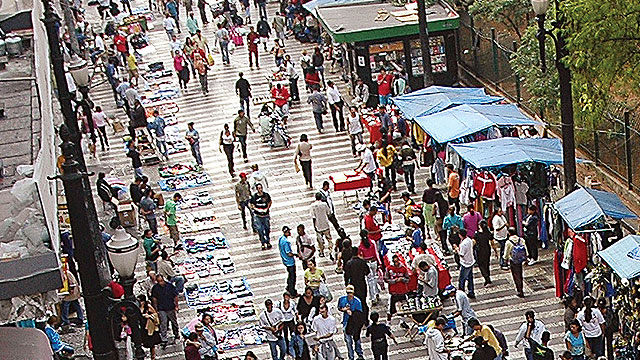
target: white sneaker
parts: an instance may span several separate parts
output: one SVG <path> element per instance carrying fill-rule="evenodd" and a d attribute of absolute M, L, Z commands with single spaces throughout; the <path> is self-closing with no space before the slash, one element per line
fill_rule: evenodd
<path fill-rule="evenodd" d="M 534 265 L 537 261 L 533 259 L 530 259 L 528 262 L 528 264 L 529 266 Z"/>

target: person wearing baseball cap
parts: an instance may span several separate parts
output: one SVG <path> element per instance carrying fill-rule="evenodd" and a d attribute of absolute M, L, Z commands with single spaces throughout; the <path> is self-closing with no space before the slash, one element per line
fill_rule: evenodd
<path fill-rule="evenodd" d="M 470 305 L 469 298 L 465 292 L 461 290 L 456 289 L 453 285 L 447 285 L 442 293 L 443 297 L 454 297 L 454 301 L 456 306 L 456 311 L 452 314 L 454 317 L 461 316 L 463 321 L 464 329 L 464 333 L 463 335 L 467 336 L 471 334 L 474 330 L 468 325 L 468 321 L 473 318 L 477 319 L 477 315 Z"/>
<path fill-rule="evenodd" d="M 349 360 L 354 360 L 354 349 L 359 359 L 364 359 L 361 343 L 360 336 L 354 336 L 354 334 L 359 334 L 364 323 L 363 321 L 363 309 L 361 300 L 355 296 L 355 289 L 353 285 L 346 285 L 346 295 L 339 298 L 337 307 L 343 314 L 342 324 L 343 326 L 345 343 L 347 344 L 348 356 Z"/>
<path fill-rule="evenodd" d="M 240 211 L 244 229 L 247 230 L 247 222 L 245 210 L 249 208 L 249 202 L 251 198 L 250 184 L 247 180 L 247 173 L 243 172 L 239 174 L 240 180 L 236 183 L 235 188 L 235 195 L 237 206 Z M 252 229 L 254 228 L 253 223 L 253 217 L 252 218 L 250 208 L 249 213 L 251 220 Z"/>
<path fill-rule="evenodd" d="M 292 297 L 297 297 L 298 294 L 295 288 L 296 279 L 296 275 L 295 258 L 297 255 L 293 253 L 291 241 L 291 229 L 286 225 L 282 227 L 283 235 L 280 236 L 278 244 L 280 254 L 282 261 L 286 268 L 288 273 L 286 290 L 290 293 Z"/>
<path fill-rule="evenodd" d="M 421 226 L 422 222 L 421 218 L 418 216 L 412 216 L 409 220 L 410 225 L 413 229 L 412 238 L 411 237 L 413 249 L 414 248 L 418 249 L 425 239 L 424 233 Z"/>

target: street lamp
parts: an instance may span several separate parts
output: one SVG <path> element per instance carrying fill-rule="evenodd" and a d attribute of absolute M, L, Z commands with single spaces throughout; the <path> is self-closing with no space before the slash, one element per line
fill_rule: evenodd
<path fill-rule="evenodd" d="M 567 65 L 562 61 L 568 54 L 564 37 L 561 30 L 563 26 L 563 18 L 560 12 L 558 1 L 555 2 L 556 6 L 556 20 L 552 22 L 552 29 L 545 29 L 545 19 L 549 6 L 549 0 L 530 0 L 537 20 L 538 30 L 536 36 L 538 40 L 540 49 L 541 71 L 546 72 L 545 36 L 549 35 L 554 41 L 556 53 L 555 59 L 555 63 L 558 73 L 560 93 L 561 129 L 563 152 L 563 160 L 565 183 L 566 185 L 565 192 L 569 193 L 574 190 L 576 183 L 575 141 L 574 134 L 574 119 L 572 97 L 571 72 Z"/>
<path fill-rule="evenodd" d="M 86 116 L 91 140 L 94 144 L 96 142 L 96 138 L 94 126 L 92 118 L 92 112 L 93 104 L 89 98 L 89 94 L 91 78 L 89 72 L 88 62 L 74 54 L 68 67 L 70 73 L 82 96 L 81 100 L 77 103 L 82 109 L 85 116 Z"/>
<path fill-rule="evenodd" d="M 112 326 L 120 321 L 123 314 L 127 317 L 127 321 L 131 328 L 131 334 L 132 340 L 135 346 L 134 353 L 135 358 L 142 360 L 146 357 L 142 345 L 141 330 L 142 332 L 142 315 L 137 301 L 133 293 L 133 287 L 135 283 L 135 279 L 134 272 L 140 250 L 139 241 L 128 234 L 124 228 L 120 226 L 116 230 L 114 236 L 107 242 L 106 246 L 110 260 L 114 268 L 118 273 L 120 283 L 123 287 L 125 295 L 123 300 L 120 300 L 111 305 L 109 312 Z"/>

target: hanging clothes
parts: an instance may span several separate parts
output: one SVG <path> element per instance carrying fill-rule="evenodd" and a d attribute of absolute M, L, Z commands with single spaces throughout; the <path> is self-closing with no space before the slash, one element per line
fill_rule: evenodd
<path fill-rule="evenodd" d="M 566 270 L 569 270 L 571 267 L 573 255 L 573 239 L 569 237 L 569 238 L 566 239 L 564 246 L 563 259 L 561 263 L 561 267 Z"/>
<path fill-rule="evenodd" d="M 487 139 L 495 139 L 500 138 L 503 136 L 497 127 L 492 127 L 488 129 L 487 134 Z"/>
<path fill-rule="evenodd" d="M 460 169 L 461 159 L 457 152 L 454 151 L 452 147 L 447 146 L 446 149 L 446 159 L 445 159 L 447 164 L 452 164 L 455 170 L 456 169 Z"/>
<path fill-rule="evenodd" d="M 600 251 L 603 250 L 602 242 L 602 238 L 599 232 L 595 232 L 590 235 L 591 248 L 592 254 L 591 261 L 596 265 L 600 264 L 601 260 L 599 256 L 596 254 Z"/>
<path fill-rule="evenodd" d="M 473 183 L 474 171 L 468 167 L 464 173 L 463 180 L 460 186 L 460 191 L 459 200 L 462 205 L 468 205 L 472 203 L 477 197 L 474 190 Z"/>
<path fill-rule="evenodd" d="M 433 175 L 434 181 L 437 184 L 442 184 L 446 183 L 445 170 L 445 166 L 443 161 L 440 157 L 436 157 L 434 161 L 432 168 L 431 166 L 431 171 Z"/>
<path fill-rule="evenodd" d="M 514 181 L 513 183 L 515 191 L 515 203 L 518 205 L 527 205 L 527 193 L 529 189 L 529 185 L 523 180 L 519 179 L 521 181 Z"/>
<path fill-rule="evenodd" d="M 497 181 L 497 194 L 500 200 L 502 210 L 506 213 L 508 208 L 514 206 L 515 202 L 515 190 L 513 182 L 511 178 L 506 175 L 502 175 Z"/>
<path fill-rule="evenodd" d="M 554 258 L 553 262 L 554 274 L 556 297 L 561 298 L 564 293 L 563 271 L 560 265 L 562 261 L 562 253 L 558 250 L 554 250 Z"/>
<path fill-rule="evenodd" d="M 573 245 L 573 266 L 576 273 L 580 273 L 587 267 L 588 253 L 587 243 L 584 238 L 578 235 L 575 235 Z"/>
<path fill-rule="evenodd" d="M 473 180 L 473 186 L 479 197 L 481 197 L 490 200 L 494 200 L 497 186 L 497 181 L 495 175 L 494 175 L 488 171 L 483 171 L 477 174 L 476 174 Z"/>

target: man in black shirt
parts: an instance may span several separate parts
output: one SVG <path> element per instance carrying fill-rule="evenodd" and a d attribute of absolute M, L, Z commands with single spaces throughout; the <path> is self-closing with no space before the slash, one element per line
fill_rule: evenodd
<path fill-rule="evenodd" d="M 536 263 L 538 259 L 538 245 L 539 241 L 538 234 L 538 216 L 536 215 L 537 209 L 535 205 L 529 205 L 527 215 L 523 221 L 524 231 L 524 236 L 527 249 L 527 253 L 529 254 L 529 260 L 528 265 L 532 265 Z"/>
<path fill-rule="evenodd" d="M 131 199 L 135 204 L 139 204 L 140 200 L 142 199 L 143 195 L 141 187 L 142 179 L 141 177 L 136 176 L 133 183 L 130 184 L 129 190 L 131 198 Z"/>
<path fill-rule="evenodd" d="M 132 166 L 134 169 L 135 174 L 138 178 L 143 176 L 142 168 L 142 164 L 140 156 L 140 154 L 135 147 L 133 140 L 129 142 L 127 156 L 131 158 L 132 162 Z"/>
<path fill-rule="evenodd" d="M 163 346 L 167 344 L 168 341 L 167 332 L 170 321 L 174 337 L 174 343 L 179 337 L 179 329 L 177 321 L 178 301 L 178 292 L 174 286 L 166 281 L 163 275 L 157 274 L 156 279 L 157 283 L 153 287 L 151 291 L 153 304 L 159 315 L 160 321 L 160 335 Z"/>
<path fill-rule="evenodd" d="M 239 78 L 237 81 L 235 86 L 236 90 L 236 94 L 239 96 L 241 109 L 245 111 L 248 119 L 250 116 L 250 108 L 251 86 L 249 82 L 244 78 L 242 72 L 239 73 Z"/>
<path fill-rule="evenodd" d="M 548 331 L 544 331 L 541 337 L 542 344 L 539 344 L 534 340 L 530 338 L 527 332 L 527 339 L 529 343 L 533 360 L 554 360 L 554 352 L 548 347 L 548 343 L 550 339 L 550 334 Z"/>
<path fill-rule="evenodd" d="M 272 248 L 269 237 L 270 231 L 270 219 L 269 210 L 272 204 L 271 198 L 269 194 L 263 191 L 263 185 L 258 183 L 256 186 L 256 193 L 250 198 L 250 206 L 253 211 L 254 217 L 254 224 L 259 236 L 260 241 L 262 245 L 263 250 Z"/>
<path fill-rule="evenodd" d="M 346 285 L 354 285 L 354 293 L 357 298 L 361 300 L 364 315 L 368 317 L 368 307 L 366 299 L 367 297 L 367 285 L 366 278 L 370 271 L 369 265 L 362 257 L 360 253 L 358 256 L 354 256 L 344 264 L 344 276 Z M 358 254 L 358 249 L 353 246 L 352 253 L 354 254 Z"/>
<path fill-rule="evenodd" d="M 367 328 L 366 332 L 366 336 L 371 337 L 371 348 L 375 359 L 388 359 L 387 354 L 388 348 L 388 344 L 386 338 L 387 336 L 391 337 L 397 345 L 397 341 L 395 337 L 391 332 L 388 326 L 385 324 L 378 323 L 379 318 L 379 314 L 376 312 L 372 312 L 370 316 L 371 321 L 371 325 Z"/>

